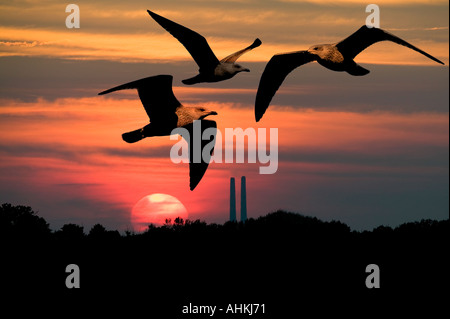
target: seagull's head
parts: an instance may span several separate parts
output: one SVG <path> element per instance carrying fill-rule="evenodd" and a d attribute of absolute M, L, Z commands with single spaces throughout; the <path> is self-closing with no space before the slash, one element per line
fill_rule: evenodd
<path fill-rule="evenodd" d="M 250 69 L 244 67 L 238 64 L 234 64 L 234 67 L 233 67 L 236 72 L 236 73 L 243 72 L 250 72 Z"/>
<path fill-rule="evenodd" d="M 311 46 L 307 51 L 312 54 L 319 55 L 320 55 L 322 51 L 323 53 L 324 47 L 323 45 L 313 45 L 315 46 Z"/>
<path fill-rule="evenodd" d="M 307 52 L 320 58 L 321 59 L 327 60 L 338 52 L 335 46 L 330 44 L 322 44 L 320 45 L 315 45 L 310 47 L 307 51 Z"/>
<path fill-rule="evenodd" d="M 196 107 L 194 113 L 195 111 L 195 116 L 193 116 L 199 120 L 201 120 L 207 117 L 207 116 L 214 115 L 218 115 L 218 113 L 214 111 L 212 111 L 206 108 L 202 107 Z"/>

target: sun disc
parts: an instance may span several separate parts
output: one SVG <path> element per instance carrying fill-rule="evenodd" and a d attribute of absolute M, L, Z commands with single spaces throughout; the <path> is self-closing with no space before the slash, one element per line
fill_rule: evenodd
<path fill-rule="evenodd" d="M 154 224 L 156 226 L 161 226 L 165 224 L 166 219 L 171 219 L 173 222 L 178 216 L 184 220 L 188 219 L 188 214 L 186 209 L 182 203 L 175 197 L 165 194 L 156 193 L 144 197 L 136 203 L 132 210 L 131 217 L 131 221 L 135 231 L 141 232 L 146 230 L 150 224 Z"/>

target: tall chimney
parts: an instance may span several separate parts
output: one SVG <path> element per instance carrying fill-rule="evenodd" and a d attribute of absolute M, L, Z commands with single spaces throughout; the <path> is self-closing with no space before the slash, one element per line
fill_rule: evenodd
<path fill-rule="evenodd" d="M 235 178 L 232 177 L 230 180 L 230 221 L 234 222 L 235 220 L 236 222 L 236 199 L 235 182 Z"/>
<path fill-rule="evenodd" d="M 246 192 L 246 180 L 245 176 L 242 176 L 241 181 L 241 221 L 244 222 L 247 220 L 247 211 Z"/>

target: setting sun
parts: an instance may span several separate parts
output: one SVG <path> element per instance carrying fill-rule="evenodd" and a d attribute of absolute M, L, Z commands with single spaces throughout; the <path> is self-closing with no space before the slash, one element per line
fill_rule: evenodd
<path fill-rule="evenodd" d="M 159 226 L 163 225 L 167 219 L 171 219 L 172 221 L 179 217 L 185 220 L 187 219 L 188 215 L 187 211 L 183 204 L 176 198 L 170 195 L 157 193 L 146 196 L 137 202 L 132 210 L 131 219 L 132 224 L 135 230 L 139 232 L 145 231 L 150 223 Z"/>

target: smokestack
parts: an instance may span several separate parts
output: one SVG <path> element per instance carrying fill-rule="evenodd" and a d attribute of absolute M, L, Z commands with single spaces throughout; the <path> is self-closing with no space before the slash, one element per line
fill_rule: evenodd
<path fill-rule="evenodd" d="M 230 180 L 230 221 L 234 222 L 235 220 L 236 222 L 236 201 L 235 182 L 235 178 L 232 177 Z"/>
<path fill-rule="evenodd" d="M 241 181 L 241 221 L 244 222 L 247 220 L 247 211 L 246 192 L 246 180 L 245 176 L 242 176 Z"/>

